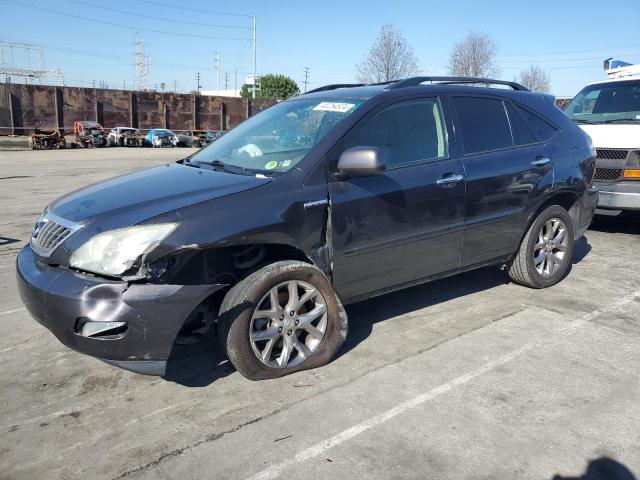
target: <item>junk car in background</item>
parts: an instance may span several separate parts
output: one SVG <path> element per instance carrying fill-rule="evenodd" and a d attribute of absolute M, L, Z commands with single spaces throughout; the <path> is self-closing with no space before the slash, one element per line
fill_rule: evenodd
<path fill-rule="evenodd" d="M 107 135 L 104 131 L 102 126 L 98 123 L 93 121 L 78 121 L 74 123 L 74 134 L 76 142 L 83 147 L 102 147 L 107 145 Z"/>
<path fill-rule="evenodd" d="M 188 130 L 177 133 L 180 146 L 199 148 L 203 147 L 217 140 L 224 133 L 221 131 L 193 130 Z"/>
<path fill-rule="evenodd" d="M 66 148 L 66 139 L 59 129 L 49 130 L 41 130 L 37 128 L 33 132 L 29 137 L 29 141 L 30 145 L 33 150 L 40 149 L 55 149 L 53 148 L 61 149 Z"/>
<path fill-rule="evenodd" d="M 130 127 L 115 127 L 110 130 L 108 137 L 108 142 L 110 146 L 141 146 L 143 141 L 144 141 L 145 135 L 141 134 L 138 129 Z"/>
<path fill-rule="evenodd" d="M 147 134 L 143 142 L 143 146 L 160 147 L 173 147 L 177 146 L 179 142 L 178 138 L 172 131 L 165 129 L 151 129 Z"/>

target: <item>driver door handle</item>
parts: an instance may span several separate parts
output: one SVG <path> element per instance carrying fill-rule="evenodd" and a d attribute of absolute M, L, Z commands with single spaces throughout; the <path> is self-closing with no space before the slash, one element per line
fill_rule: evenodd
<path fill-rule="evenodd" d="M 549 157 L 539 156 L 533 161 L 531 163 L 532 166 L 537 167 L 542 166 L 549 163 L 550 161 Z"/>
<path fill-rule="evenodd" d="M 465 179 L 463 176 L 458 174 L 451 174 L 437 180 L 436 183 L 439 186 L 447 186 L 452 185 L 461 181 Z"/>

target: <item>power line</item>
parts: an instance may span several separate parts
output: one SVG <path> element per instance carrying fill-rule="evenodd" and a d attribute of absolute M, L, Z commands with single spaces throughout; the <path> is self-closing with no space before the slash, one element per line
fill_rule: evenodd
<path fill-rule="evenodd" d="M 179 10 L 184 10 L 192 12 L 197 12 L 209 14 L 214 15 L 226 16 L 239 17 L 252 18 L 252 15 L 241 14 L 224 12 L 211 11 L 207 10 L 182 7 L 161 2 L 152 0 L 138 0 L 138 1 L 149 4 L 156 5 Z"/>
<path fill-rule="evenodd" d="M 517 60 L 499 61 L 499 63 L 511 64 L 532 63 L 537 63 L 544 64 L 549 63 L 568 62 L 588 60 L 599 60 L 603 59 L 604 55 L 600 55 L 602 56 L 586 57 L 560 58 L 561 59 L 548 59 L 526 60 Z M 638 53 L 629 53 L 628 56 L 638 55 Z"/>
<path fill-rule="evenodd" d="M 221 40 L 240 40 L 244 41 L 249 39 L 242 37 L 222 37 L 205 35 L 189 34 L 176 32 L 172 32 L 145 28 L 137 26 L 116 23 L 103 20 L 60 12 L 52 9 L 48 9 L 43 7 L 26 4 L 15 0 L 0 0 L 1 1 L 37 10 L 86 21 L 128 29 L 136 31 L 143 31 L 160 34 L 174 36 L 182 37 L 199 38 Z"/>
<path fill-rule="evenodd" d="M 185 24 L 218 28 L 240 29 L 249 30 L 249 26 L 228 25 L 204 23 L 181 20 L 170 18 L 152 16 L 129 11 L 106 7 L 78 0 L 67 0 L 67 1 L 78 4 L 113 12 L 130 15 L 135 15 L 133 16 L 174 23 L 180 23 Z"/>
<path fill-rule="evenodd" d="M 529 57 L 534 56 L 553 55 L 557 55 L 578 53 L 591 52 L 603 50 L 611 50 L 627 48 L 637 48 L 640 44 L 634 44 L 636 45 L 619 46 L 615 46 L 598 48 L 594 48 L 577 50 L 567 51 L 545 52 L 538 53 L 518 54 L 512 54 L 500 55 L 500 57 Z"/>

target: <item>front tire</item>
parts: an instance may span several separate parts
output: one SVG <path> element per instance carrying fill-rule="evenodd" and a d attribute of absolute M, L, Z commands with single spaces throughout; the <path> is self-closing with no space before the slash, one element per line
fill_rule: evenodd
<path fill-rule="evenodd" d="M 509 275 L 514 282 L 533 288 L 545 288 L 556 284 L 565 276 L 571 263 L 571 259 L 574 245 L 574 231 L 572 219 L 564 208 L 557 205 L 553 205 L 540 212 L 529 228 L 509 268 Z"/>
<path fill-rule="evenodd" d="M 281 261 L 266 266 L 250 275 L 233 287 L 224 298 L 220 310 L 218 330 L 220 340 L 231 362 L 242 375 L 251 380 L 260 380 L 280 377 L 294 372 L 318 367 L 326 364 L 333 359 L 346 337 L 347 331 L 347 316 L 329 281 L 319 269 L 306 263 L 297 261 Z"/>

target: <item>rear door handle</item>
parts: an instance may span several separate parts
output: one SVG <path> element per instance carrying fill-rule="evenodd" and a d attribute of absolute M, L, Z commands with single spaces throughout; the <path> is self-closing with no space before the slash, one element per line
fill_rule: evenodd
<path fill-rule="evenodd" d="M 463 180 L 465 178 L 461 175 L 449 175 L 445 177 L 437 180 L 436 184 L 440 186 L 446 186 L 454 184 Z"/>
<path fill-rule="evenodd" d="M 542 166 L 549 163 L 550 161 L 551 160 L 547 157 L 541 157 L 538 157 L 533 161 L 531 163 L 532 166 L 537 167 Z"/>

